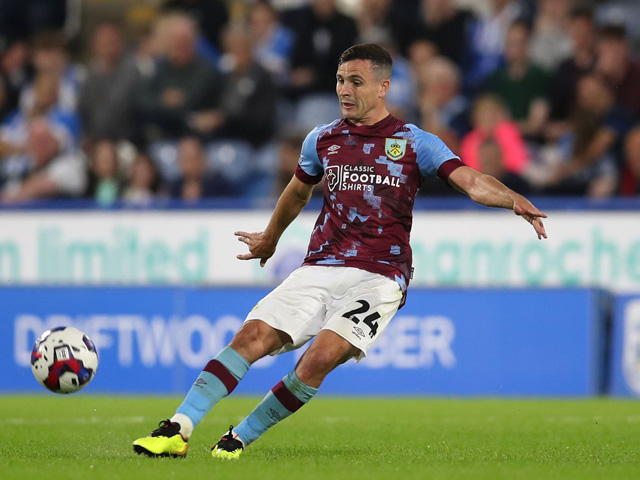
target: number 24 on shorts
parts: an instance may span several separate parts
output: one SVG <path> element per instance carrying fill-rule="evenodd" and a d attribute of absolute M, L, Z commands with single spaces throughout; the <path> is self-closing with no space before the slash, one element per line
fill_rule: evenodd
<path fill-rule="evenodd" d="M 363 319 L 360 319 L 357 315 L 365 313 L 370 310 L 370 304 L 364 300 L 357 300 L 356 302 L 360 304 L 360 306 L 352 310 L 346 312 L 341 316 L 350 320 L 357 325 L 362 321 L 366 325 L 368 326 L 370 330 L 369 334 L 372 339 L 376 335 L 378 328 L 377 320 L 381 318 L 381 316 L 378 312 L 374 312 L 368 315 Z"/>

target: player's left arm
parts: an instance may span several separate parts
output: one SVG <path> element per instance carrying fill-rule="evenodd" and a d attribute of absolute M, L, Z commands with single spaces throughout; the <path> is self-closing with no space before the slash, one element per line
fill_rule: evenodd
<path fill-rule="evenodd" d="M 484 174 L 466 166 L 462 166 L 455 169 L 448 177 L 449 184 L 461 192 L 466 194 L 474 201 L 485 206 L 510 209 L 523 218 L 533 226 L 539 239 L 547 238 L 542 218 L 547 218 L 547 215 L 541 212 L 528 200 L 523 196 L 515 192 L 490 175 Z"/>

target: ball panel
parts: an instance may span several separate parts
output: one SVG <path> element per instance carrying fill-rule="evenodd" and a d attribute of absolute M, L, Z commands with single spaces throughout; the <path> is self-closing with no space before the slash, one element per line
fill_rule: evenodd
<path fill-rule="evenodd" d="M 73 393 L 88 384 L 94 376 L 98 365 L 98 355 L 94 344 L 84 333 L 73 327 L 57 327 L 43 333 L 36 342 L 32 351 L 31 360 L 32 371 L 36 379 L 46 388 L 56 393 Z"/>

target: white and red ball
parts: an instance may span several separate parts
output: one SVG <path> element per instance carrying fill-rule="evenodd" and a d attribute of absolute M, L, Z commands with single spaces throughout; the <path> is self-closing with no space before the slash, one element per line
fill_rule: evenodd
<path fill-rule="evenodd" d="M 37 380 L 46 388 L 56 393 L 74 393 L 89 383 L 95 375 L 98 365 L 98 355 L 94 344 L 85 333 L 76 328 L 68 326 L 62 326 L 44 332 L 36 341 L 31 354 L 31 369 Z"/>

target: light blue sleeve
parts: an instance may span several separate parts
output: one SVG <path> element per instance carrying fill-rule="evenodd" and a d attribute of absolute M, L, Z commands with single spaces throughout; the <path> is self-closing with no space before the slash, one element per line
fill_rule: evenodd
<path fill-rule="evenodd" d="M 300 157 L 298 163 L 301 169 L 308 175 L 312 177 L 323 175 L 324 171 L 322 164 L 318 156 L 317 149 L 317 143 L 321 128 L 317 127 L 308 134 L 303 143 Z"/>
<path fill-rule="evenodd" d="M 459 159 L 459 157 L 452 152 L 440 138 L 430 133 L 424 131 L 412 124 L 407 124 L 407 127 L 413 132 L 416 146 L 417 161 L 421 173 L 423 177 L 437 176 L 438 170 L 442 164 L 451 159 Z"/>

